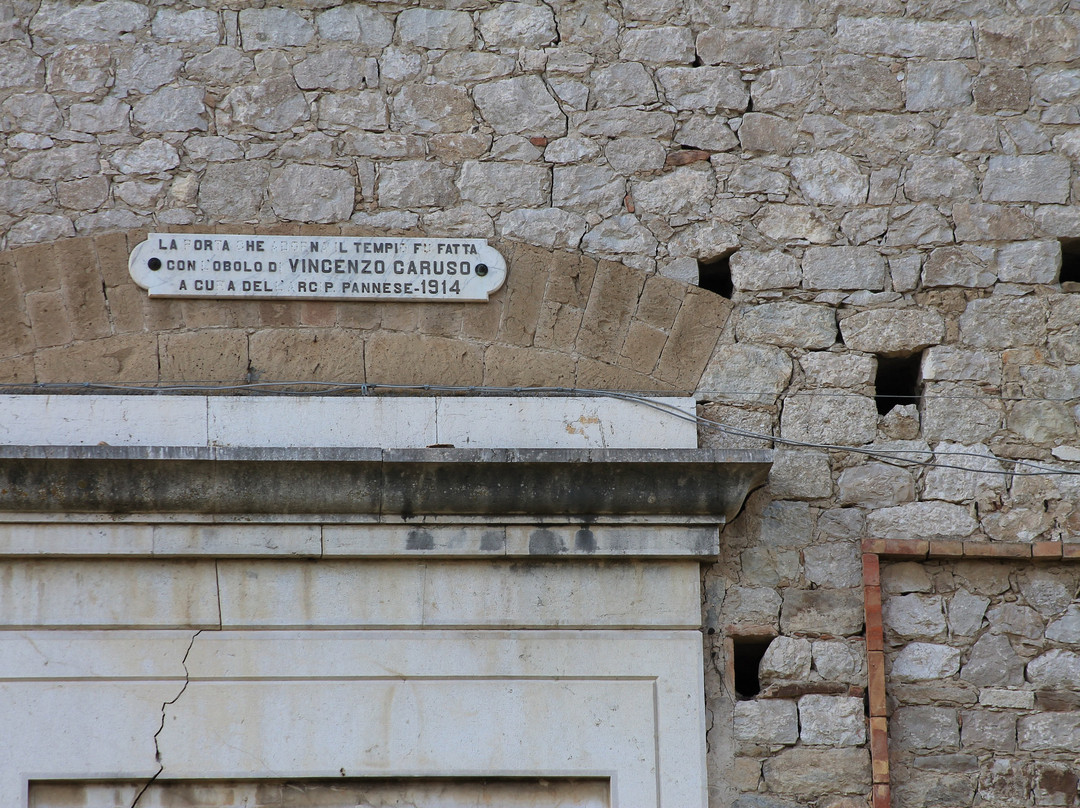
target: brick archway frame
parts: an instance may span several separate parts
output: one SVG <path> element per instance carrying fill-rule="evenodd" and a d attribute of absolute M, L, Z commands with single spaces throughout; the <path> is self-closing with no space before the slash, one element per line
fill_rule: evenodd
<path fill-rule="evenodd" d="M 511 387 L 550 386 L 665 392 L 694 391 L 731 311 L 731 302 L 699 287 L 574 253 L 494 240 L 509 264 L 507 283 L 485 304 L 285 302 L 152 299 L 128 277 L 128 250 L 147 237 L 147 230 L 132 230 L 21 247 L 0 254 L 0 383 L 22 385 L 54 383 L 329 382 Z M 221 225 L 161 229 L 168 232 L 201 232 L 357 236 L 373 234 L 350 227 Z"/>

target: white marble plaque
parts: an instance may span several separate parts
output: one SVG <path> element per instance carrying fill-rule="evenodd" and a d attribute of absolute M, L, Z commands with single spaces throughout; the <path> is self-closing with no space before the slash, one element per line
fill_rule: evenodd
<path fill-rule="evenodd" d="M 133 280 L 153 297 L 180 297 L 307 300 L 484 301 L 506 281 L 506 260 L 483 239 L 320 236 L 265 236 L 230 234 L 181 234 L 153 233 L 130 252 L 129 271 Z"/>

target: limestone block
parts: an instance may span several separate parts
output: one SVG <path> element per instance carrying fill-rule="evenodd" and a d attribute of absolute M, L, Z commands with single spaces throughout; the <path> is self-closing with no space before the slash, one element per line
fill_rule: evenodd
<path fill-rule="evenodd" d="M 353 212 L 355 192 L 353 179 L 345 170 L 294 163 L 271 172 L 268 199 L 275 213 L 280 219 L 311 222 L 334 222 L 347 220 Z"/>
<path fill-rule="evenodd" d="M 893 660 L 890 672 L 892 678 L 899 681 L 936 681 L 948 678 L 960 671 L 961 650 L 945 645 L 921 642 L 912 642 L 905 645 Z"/>
<path fill-rule="evenodd" d="M 798 144 L 798 138 L 794 125 L 779 116 L 761 113 L 747 113 L 742 119 L 738 134 L 739 142 L 744 150 L 764 152 L 768 154 L 791 154 Z"/>
<path fill-rule="evenodd" d="M 972 647 L 970 654 L 960 673 L 960 678 L 979 687 L 1014 686 L 1024 684 L 1024 663 L 1016 654 L 1008 638 L 1002 635 L 989 633 L 983 635 Z"/>
<path fill-rule="evenodd" d="M 634 137 L 670 138 L 674 130 L 674 120 L 670 113 L 619 108 L 611 110 L 595 110 L 572 117 L 573 126 L 582 136 L 615 138 Z"/>
<path fill-rule="evenodd" d="M 701 378 L 698 389 L 713 398 L 721 400 L 750 401 L 761 403 L 773 403 L 786 387 L 791 378 L 792 364 L 786 353 L 776 347 L 760 345 L 738 344 L 725 348 L 713 357 Z"/>
<path fill-rule="evenodd" d="M 747 108 L 749 93 L 737 70 L 729 67 L 665 67 L 656 70 L 656 76 L 664 91 L 668 104 L 678 110 L 691 110 L 714 114 L 720 111 L 741 112 Z"/>
<path fill-rule="evenodd" d="M 752 83 L 751 88 L 754 110 L 761 112 L 777 111 L 784 108 L 803 104 L 814 94 L 818 79 L 803 68 L 791 66 L 762 71 Z"/>
<path fill-rule="evenodd" d="M 1016 716 L 1008 713 L 1000 713 L 983 710 L 970 710 L 961 712 L 962 730 L 962 743 L 965 748 L 980 749 L 996 751 L 1013 751 L 1016 746 Z"/>
<path fill-rule="evenodd" d="M 0 210 L 15 215 L 21 215 L 42 207 L 47 203 L 52 201 L 52 194 L 49 189 L 33 182 L 22 180 L 0 179 Z"/>
<path fill-rule="evenodd" d="M 1074 22 L 1065 22 L 1052 13 L 1047 16 L 1026 15 L 1020 16 L 1005 16 L 981 21 L 978 26 L 979 48 L 980 57 L 985 60 L 1002 61 L 1013 65 L 1044 64 L 1061 61 L 1068 61 L 1074 58 L 1080 45 L 1080 34 Z"/>
<path fill-rule="evenodd" d="M 1036 611 L 1030 607 L 1016 603 L 1003 603 L 988 609 L 987 618 L 991 625 L 991 630 L 996 633 L 1003 633 L 1012 636 L 1035 640 L 1041 639 L 1045 628 L 1044 622 Z"/>
<path fill-rule="evenodd" d="M 441 85 L 409 85 L 403 88 L 394 99 L 393 119 L 397 130 L 410 134 L 414 133 L 431 134 L 467 131 L 474 123 L 474 108 L 464 88 Z"/>
<path fill-rule="evenodd" d="M 798 577 L 800 566 L 798 551 L 777 551 L 767 548 L 750 548 L 740 553 L 740 579 L 750 586 L 775 586 L 783 582 L 792 582 Z"/>
<path fill-rule="evenodd" d="M 805 801 L 836 794 L 862 794 L 867 791 L 871 780 L 869 753 L 865 749 L 853 748 L 826 749 L 807 747 L 795 747 L 769 757 L 763 765 L 763 776 L 770 791 L 786 794 Z"/>
<path fill-rule="evenodd" d="M 914 156 L 911 160 L 906 172 L 904 180 L 905 196 L 914 201 L 933 200 L 946 200 L 973 197 L 978 192 L 973 172 L 963 162 L 951 157 Z"/>
<path fill-rule="evenodd" d="M 357 3 L 342 5 L 319 12 L 316 16 L 315 21 L 320 39 L 331 41 L 345 41 L 366 52 L 373 52 L 385 47 L 392 41 L 394 29 L 393 24 L 382 15 L 376 8 Z"/>
<path fill-rule="evenodd" d="M 923 287 L 957 286 L 970 287 L 988 287 L 993 285 L 998 278 L 993 266 L 994 251 L 989 248 L 978 247 L 968 248 L 950 246 L 933 249 L 923 264 L 922 279 Z"/>
<path fill-rule="evenodd" d="M 835 314 L 833 310 L 825 307 L 793 302 L 761 304 L 741 310 L 736 325 L 738 341 L 768 343 L 787 347 L 814 348 L 827 348 L 835 342 L 836 336 Z"/>
<path fill-rule="evenodd" d="M 185 71 L 188 77 L 208 85 L 223 86 L 230 86 L 239 82 L 251 74 L 254 68 L 252 59 L 237 49 L 225 46 L 219 46 L 204 54 L 197 55 L 187 63 Z"/>
<path fill-rule="evenodd" d="M 643 66 L 637 62 L 624 62 L 600 70 L 593 76 L 593 86 L 590 96 L 590 107 L 606 108 L 620 106 L 634 106 L 650 104 L 658 101 L 655 85 Z"/>
<path fill-rule="evenodd" d="M 725 185 L 726 191 L 738 194 L 767 194 L 786 195 L 789 189 L 790 182 L 787 175 L 777 171 L 773 171 L 752 163 L 744 162 L 739 164 L 728 174 Z"/>
<path fill-rule="evenodd" d="M 806 250 L 802 262 L 802 282 L 804 287 L 814 289 L 862 289 L 876 291 L 884 289 L 885 263 L 883 256 L 873 247 L 811 247 Z"/>
<path fill-rule="evenodd" d="M 720 613 L 720 625 L 731 624 L 737 625 L 742 624 L 776 627 L 781 607 L 781 597 L 774 589 L 765 587 L 731 586 L 725 594 Z"/>
<path fill-rule="evenodd" d="M 878 417 L 876 405 L 872 398 L 858 395 L 846 396 L 808 393 L 797 397 L 791 397 L 785 400 L 781 417 L 781 433 L 786 439 L 814 443 L 855 446 L 870 442 L 876 437 Z"/>
<path fill-rule="evenodd" d="M 1001 356 L 996 352 L 959 349 L 951 346 L 931 346 L 924 352 L 921 373 L 924 380 L 943 381 L 977 381 L 996 386 L 1001 382 Z"/>
<path fill-rule="evenodd" d="M 179 11 L 168 8 L 161 8 L 154 14 L 151 31 L 154 38 L 161 41 L 204 46 L 219 44 L 220 36 L 218 17 L 214 12 L 204 9 L 193 9 L 189 11 Z"/>
<path fill-rule="evenodd" d="M 625 30 L 622 35 L 622 44 L 619 56 L 622 60 L 661 64 L 691 64 L 695 57 L 695 47 L 692 30 L 684 26 L 639 28 Z"/>
<path fill-rule="evenodd" d="M 903 103 L 901 86 L 887 66 L 875 60 L 856 56 L 840 58 L 826 66 L 822 81 L 822 88 L 828 100 L 842 110 L 855 111 L 874 111 L 899 109 Z"/>
<path fill-rule="evenodd" d="M 910 750 L 935 750 L 956 748 L 960 742 L 957 710 L 951 708 L 924 706 L 905 706 L 896 710 L 890 721 L 890 740 L 894 742 L 899 749 Z"/>
<path fill-rule="evenodd" d="M 838 480 L 838 500 L 841 504 L 880 508 L 903 504 L 914 499 L 914 482 L 911 474 L 905 469 L 883 463 L 869 462 L 843 470 Z"/>
<path fill-rule="evenodd" d="M 978 500 L 992 499 L 1003 493 L 1007 485 L 1005 468 L 984 444 L 966 445 L 962 444 L 942 443 L 934 447 L 936 461 L 954 468 L 932 468 L 926 474 L 923 493 L 924 498 L 962 503 Z"/>
<path fill-rule="evenodd" d="M 106 0 L 102 3 L 73 5 L 57 0 L 53 0 L 42 4 L 30 20 L 30 32 L 45 41 L 62 43 L 78 41 L 112 43 L 122 34 L 145 28 L 149 22 L 149 12 L 143 4 L 128 0 Z"/>
<path fill-rule="evenodd" d="M 983 180 L 982 199 L 988 202 L 1019 202 L 1064 203 L 1069 196 L 1070 164 L 1066 157 L 1055 155 L 1021 155 L 1017 156 L 996 156 L 990 158 L 987 171 Z"/>
<path fill-rule="evenodd" d="M 487 52 L 455 52 L 446 53 L 435 65 L 436 75 L 445 80 L 456 83 L 471 83 L 509 76 L 514 71 L 515 61 L 509 57 Z"/>
<path fill-rule="evenodd" d="M 238 19 L 241 39 L 246 50 L 261 50 L 305 45 L 313 39 L 315 31 L 311 23 L 294 10 L 277 7 L 269 8 L 247 8 L 240 11 Z"/>
<path fill-rule="evenodd" d="M 448 11 L 418 8 L 411 8 L 398 15 L 396 29 L 398 40 L 404 44 L 427 50 L 448 50 L 460 48 L 467 48 L 472 45 L 474 38 L 473 25 L 471 15 L 462 11 Z"/>
<path fill-rule="evenodd" d="M 682 167 L 653 179 L 633 183 L 633 195 L 635 206 L 640 207 L 642 211 L 675 220 L 673 224 L 686 219 L 701 219 L 707 216 L 715 185 L 712 168 Z"/>
<path fill-rule="evenodd" d="M 1061 266 L 1061 243 L 1055 240 L 1019 242 L 1005 245 L 998 249 L 996 257 L 997 274 L 1000 281 L 1004 282 L 1049 284 L 1057 281 Z"/>
<path fill-rule="evenodd" d="M 811 636 L 821 635 L 846 636 L 857 634 L 862 631 L 864 620 L 861 591 L 827 589 L 805 590 L 787 589 L 784 594 L 780 625 L 784 633 L 804 633 Z"/>
<path fill-rule="evenodd" d="M 38 88 L 44 86 L 45 76 L 44 60 L 21 43 L 15 41 L 0 43 L 0 88 L 7 89 L 20 88 Z"/>
<path fill-rule="evenodd" d="M 1019 749 L 1034 751 L 1073 751 L 1080 743 L 1080 712 L 1053 712 L 1033 715 L 1021 716 L 1017 722 L 1017 745 Z"/>
<path fill-rule="evenodd" d="M 1047 639 L 1055 642 L 1071 644 L 1080 644 L 1080 606 L 1072 604 L 1061 617 L 1051 622 L 1048 626 L 1045 633 Z"/>
<path fill-rule="evenodd" d="M 1032 217 L 1022 208 L 1001 206 L 974 202 L 961 202 L 953 205 L 952 214 L 955 225 L 955 234 L 958 241 L 1007 241 L 1029 239 L 1033 233 Z"/>
<path fill-rule="evenodd" d="M 799 285 L 801 278 L 799 263 L 794 256 L 778 251 L 761 252 L 748 250 L 739 250 L 731 256 L 729 263 L 733 284 L 736 289 L 753 291 L 776 288 L 793 288 Z"/>
<path fill-rule="evenodd" d="M 751 70 L 777 66 L 781 63 L 780 48 L 780 37 L 776 31 L 749 28 L 733 29 L 723 27 L 707 28 L 697 39 L 698 56 L 703 64 L 726 64 L 738 66 L 744 70 Z"/>
<path fill-rule="evenodd" d="M 767 745 L 793 745 L 798 741 L 799 733 L 798 713 L 794 700 L 740 701 L 734 704 L 734 739 L 749 743 Z"/>
<path fill-rule="evenodd" d="M 1037 568 L 1025 571 L 1018 576 L 1017 582 L 1024 597 L 1042 616 L 1049 617 L 1060 613 L 1070 606 L 1077 589 L 1077 578 L 1069 571 L 1054 571 Z"/>
<path fill-rule="evenodd" d="M 978 524 L 965 506 L 942 502 L 914 502 L 893 507 L 879 509 L 870 513 L 867 519 L 867 527 L 871 536 L 878 538 L 901 538 L 905 539 L 920 538 L 965 538 L 977 529 Z"/>
<path fill-rule="evenodd" d="M 812 642 L 813 666 L 825 681 L 835 681 L 857 684 L 865 683 L 865 646 L 861 643 L 850 644 L 842 641 L 821 640 Z"/>
<path fill-rule="evenodd" d="M 798 704 L 800 738 L 803 743 L 843 747 L 860 746 L 866 742 L 866 723 L 863 700 L 856 697 L 821 695 L 812 694 L 799 697 Z"/>
<path fill-rule="evenodd" d="M 1021 69 L 989 65 L 975 81 L 973 87 L 975 104 L 978 111 L 992 113 L 1002 110 L 1024 111 L 1029 107 L 1031 96 L 1031 85 L 1026 72 Z"/>
<path fill-rule="evenodd" d="M 278 76 L 261 80 L 259 84 L 238 86 L 229 92 L 221 104 L 230 110 L 233 122 L 242 126 L 250 126 L 263 132 L 280 132 L 288 130 L 301 121 L 308 120 L 310 115 L 306 99 L 291 76 Z M 359 99 L 353 99 L 354 106 Z"/>
<path fill-rule="evenodd" d="M 474 99 L 482 115 L 498 134 L 522 134 L 528 136 L 561 136 L 566 134 L 566 117 L 539 77 L 528 75 L 494 81 L 477 86 L 474 92 Z"/>
<path fill-rule="evenodd" d="M 302 89 L 321 89 L 344 90 L 365 86 L 365 60 L 358 57 L 350 50 L 343 48 L 326 48 L 298 62 L 292 69 L 297 85 Z"/>
<path fill-rule="evenodd" d="M 100 172 L 99 149 L 96 144 L 86 143 L 78 143 L 68 146 L 55 146 L 43 152 L 29 153 L 10 164 L 11 177 L 40 181 L 45 180 L 53 181 L 86 177 L 96 175 Z M 115 154 L 120 155 L 128 152 L 120 150 Z M 155 140 L 147 143 L 162 144 Z M 156 147 L 150 146 L 150 151 Z"/>
<path fill-rule="evenodd" d="M 204 91 L 199 87 L 163 87 L 137 102 L 133 109 L 134 120 L 146 132 L 206 131 L 208 127 L 203 101 Z"/>
<path fill-rule="evenodd" d="M 792 159 L 790 166 L 793 175 L 798 182 L 801 191 L 809 202 L 826 205 L 858 205 L 866 202 L 868 190 L 868 177 L 862 173 L 857 163 L 845 155 L 831 151 L 822 151 L 810 157 L 797 157 Z"/>
<path fill-rule="evenodd" d="M 198 199 L 199 207 L 208 215 L 221 221 L 245 221 L 257 216 L 265 195 L 269 174 L 268 166 L 260 161 L 240 162 L 209 165 L 199 186 Z"/>
<path fill-rule="evenodd" d="M 947 383 L 930 383 L 924 389 L 922 420 L 923 435 L 926 439 L 935 441 L 944 440 L 966 443 L 976 443 L 988 440 L 1002 425 L 1001 403 L 984 394 L 979 387 Z M 966 399 L 964 408 L 958 410 L 951 396 L 961 395 Z"/>
<path fill-rule="evenodd" d="M 932 59 L 950 59 L 976 56 L 975 43 L 971 27 L 965 22 L 929 22 L 871 17 L 857 17 L 841 16 L 837 22 L 837 40 L 841 47 L 849 52 L 861 54 L 880 54 L 905 58 L 920 57 Z"/>
<path fill-rule="evenodd" d="M 550 249 L 576 249 L 588 226 L 586 220 L 577 214 L 556 208 L 542 208 L 540 209 L 521 209 L 502 214 L 498 220 L 499 232 L 503 238 L 514 239 Z"/>
<path fill-rule="evenodd" d="M 1061 649 L 1053 649 L 1033 659 L 1027 666 L 1027 679 L 1035 685 L 1042 688 L 1074 688 L 1080 674 L 1080 653 L 1073 651 Z"/>
<path fill-rule="evenodd" d="M 582 245 L 585 250 L 601 256 L 655 255 L 657 241 L 655 237 L 638 219 L 635 215 L 626 213 L 608 218 L 588 231 L 583 238 Z"/>
<path fill-rule="evenodd" d="M 854 314 L 841 320 L 840 327 L 845 343 L 850 349 L 869 353 L 902 355 L 917 351 L 942 341 L 944 337 L 944 320 L 938 312 L 928 309 L 875 309 Z"/>
<path fill-rule="evenodd" d="M 462 198 L 480 205 L 514 207 L 540 207 L 547 205 L 551 192 L 551 171 L 545 167 L 511 163 L 467 161 L 463 164 L 457 183 Z"/>
<path fill-rule="evenodd" d="M 353 93 L 332 93 L 323 95 L 318 103 L 318 116 L 320 128 L 345 128 L 364 129 L 372 131 L 384 131 L 388 125 L 388 112 L 384 95 L 381 90 L 370 90 Z"/>
<path fill-rule="evenodd" d="M 774 456 L 774 462 L 769 474 L 769 485 L 773 496 L 785 499 L 814 499 L 830 497 L 832 493 L 832 484 L 831 473 L 827 455 L 821 452 L 805 450 L 778 450 Z"/>
<path fill-rule="evenodd" d="M 71 128 L 77 131 L 92 133 L 100 133 L 113 131 L 126 128 L 128 114 L 131 108 L 120 100 L 110 96 L 105 98 L 99 103 L 80 103 L 72 104 L 69 110 Z"/>
<path fill-rule="evenodd" d="M 1046 306 L 1042 300 L 1031 298 L 1001 299 L 970 300 L 960 319 L 960 334 L 962 342 L 977 348 L 1001 349 L 1040 344 L 1046 339 Z"/>
<path fill-rule="evenodd" d="M 946 61 L 939 61 L 909 65 L 905 77 L 906 109 L 913 112 L 966 107 L 972 102 L 972 78 L 968 67 L 960 62 Z"/>
<path fill-rule="evenodd" d="M 890 246 L 929 245 L 952 242 L 954 240 L 952 229 L 944 216 L 928 203 L 921 203 L 912 207 L 903 206 L 896 208 L 890 221 L 885 243 Z"/>
<path fill-rule="evenodd" d="M 557 36 L 556 24 L 551 9 L 544 5 L 532 5 L 520 2 L 506 2 L 482 13 L 479 20 L 480 31 L 486 45 L 495 48 L 539 48 L 550 44 Z"/>
<path fill-rule="evenodd" d="M 689 119 L 681 123 L 675 135 L 675 143 L 692 148 L 719 152 L 731 150 L 740 144 L 738 138 L 723 119 L 699 114 L 692 114 Z"/>
<path fill-rule="evenodd" d="M 378 194 L 380 205 L 391 208 L 442 207 L 453 205 L 458 200 L 458 191 L 454 184 L 454 167 L 423 161 L 402 161 L 383 165 L 379 173 Z"/>
<path fill-rule="evenodd" d="M 590 161 L 600 155 L 600 147 L 592 140 L 575 136 L 570 136 L 552 140 L 544 149 L 544 161 L 561 165 Z"/>
<path fill-rule="evenodd" d="M 887 630 L 892 635 L 903 638 L 932 640 L 944 637 L 946 629 L 942 598 L 936 595 L 908 594 L 909 595 L 891 596 L 883 603 L 883 620 Z"/>
<path fill-rule="evenodd" d="M 42 133 L 55 132 L 63 126 L 63 118 L 52 96 L 44 93 L 28 93 L 11 96 L 0 107 L 0 129 L 6 132 L 37 132 Z"/>
<path fill-rule="evenodd" d="M 803 552 L 804 558 L 804 574 L 809 582 L 822 586 L 829 586 L 841 588 L 858 586 L 862 577 L 861 555 L 857 544 L 845 542 L 827 542 L 808 546 Z"/>
<path fill-rule="evenodd" d="M 759 676 L 767 682 L 778 680 L 807 680 L 810 674 L 812 659 L 812 647 L 808 639 L 780 636 L 771 641 L 763 656 L 759 665 Z"/>
<path fill-rule="evenodd" d="M 607 217 L 623 211 L 623 201 L 626 193 L 625 182 L 619 175 L 606 167 L 594 165 L 555 166 L 550 188 L 553 207 L 569 210 L 584 216 L 591 213 Z"/>
<path fill-rule="evenodd" d="M 990 602 L 989 598 L 972 594 L 965 589 L 960 588 L 949 600 L 947 606 L 947 615 L 950 634 L 958 636 L 974 636 L 982 628 L 984 615 Z"/>
<path fill-rule="evenodd" d="M 779 242 L 790 242 L 819 244 L 832 243 L 836 236 L 836 228 L 816 210 L 810 206 L 794 204 L 769 204 L 763 206 L 761 212 L 754 219 L 754 223 L 762 234 Z"/>

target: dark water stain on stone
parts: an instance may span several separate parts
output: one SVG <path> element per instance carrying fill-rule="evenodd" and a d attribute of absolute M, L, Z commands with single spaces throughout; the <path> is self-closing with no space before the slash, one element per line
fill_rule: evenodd
<path fill-rule="evenodd" d="M 434 548 L 434 542 L 432 534 L 428 531 L 415 529 L 408 533 L 406 541 L 406 550 L 430 550 Z"/>
<path fill-rule="evenodd" d="M 531 533 L 529 543 L 529 550 L 530 554 L 544 555 L 552 555 L 566 552 L 567 547 L 558 535 L 548 529 L 540 528 Z"/>
<path fill-rule="evenodd" d="M 583 527 L 576 531 L 574 543 L 577 551 L 588 553 L 595 553 L 597 549 L 597 543 L 595 535 L 588 527 Z"/>
<path fill-rule="evenodd" d="M 505 549 L 505 534 L 501 531 L 485 531 L 481 537 L 480 550 L 484 552 L 498 552 Z"/>

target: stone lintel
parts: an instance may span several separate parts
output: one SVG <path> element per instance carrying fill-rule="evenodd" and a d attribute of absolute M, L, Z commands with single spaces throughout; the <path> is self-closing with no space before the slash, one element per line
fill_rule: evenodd
<path fill-rule="evenodd" d="M 501 516 L 715 515 L 720 523 L 736 516 L 750 490 L 764 482 L 773 458 L 770 450 L 654 449 L 398 449 L 56 446 L 0 446 L 0 510 L 109 512 L 294 513 L 392 514 L 407 517 L 447 514 Z"/>

